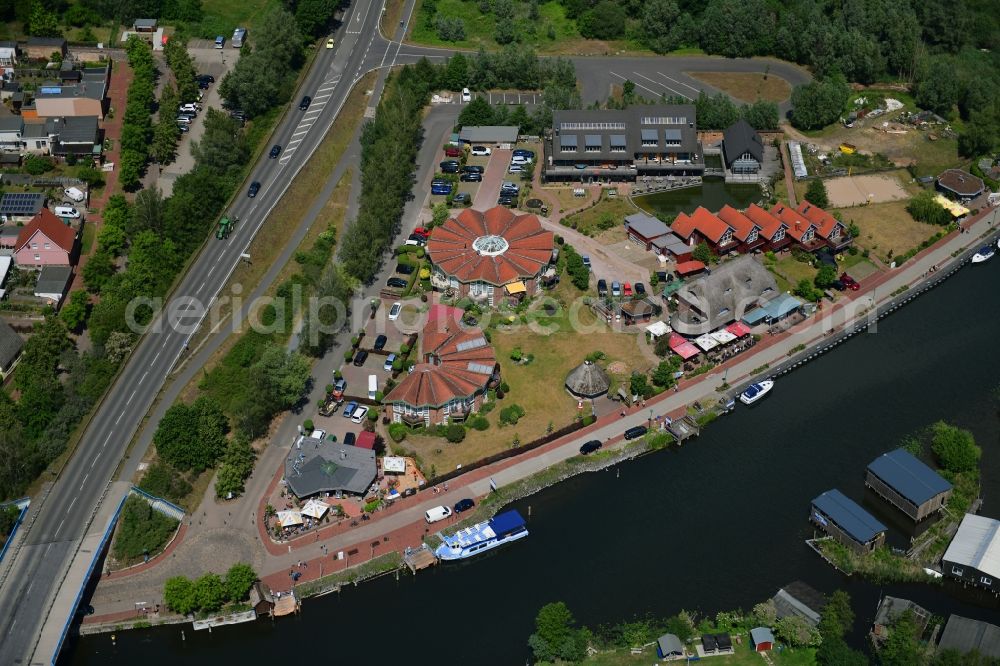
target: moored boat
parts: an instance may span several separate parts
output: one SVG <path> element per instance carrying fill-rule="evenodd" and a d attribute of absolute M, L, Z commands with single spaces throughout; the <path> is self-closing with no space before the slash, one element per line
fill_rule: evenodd
<path fill-rule="evenodd" d="M 973 263 L 982 263 L 992 258 L 996 251 L 993 244 L 988 244 L 979 249 L 973 256 L 971 260 Z"/>
<path fill-rule="evenodd" d="M 763 398 L 770 392 L 774 385 L 773 381 L 768 379 L 750 385 L 744 392 L 740 394 L 740 401 L 747 405 L 751 405 Z"/>
<path fill-rule="evenodd" d="M 443 542 L 435 551 L 435 555 L 442 561 L 462 560 L 498 547 L 508 542 L 518 540 L 528 535 L 524 519 L 515 509 L 494 516 L 489 520 L 458 531 L 453 535 L 443 537 Z"/>

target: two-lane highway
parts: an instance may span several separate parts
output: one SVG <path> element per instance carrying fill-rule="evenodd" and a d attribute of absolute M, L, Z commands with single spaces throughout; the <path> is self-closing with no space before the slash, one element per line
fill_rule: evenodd
<path fill-rule="evenodd" d="M 262 183 L 256 198 L 247 197 L 245 185 L 227 213 L 241 220 L 227 240 L 210 238 L 180 283 L 171 300 L 138 345 L 86 431 L 76 451 L 56 481 L 34 500 L 26 523 L 0 574 L 0 664 L 48 663 L 55 655 L 34 653 L 42 624 L 48 621 L 63 623 L 72 610 L 60 609 L 49 617 L 53 600 L 82 537 L 145 414 L 181 356 L 194 329 L 232 273 L 251 240 L 334 121 L 355 82 L 366 72 L 415 58 L 400 54 L 400 45 L 382 38 L 377 27 L 385 0 L 358 0 L 348 12 L 333 49 L 321 48 L 271 141 L 284 147 L 280 159 L 268 159 L 266 152 L 248 180 Z M 297 105 L 303 94 L 313 97 L 309 108 L 303 112 Z"/>

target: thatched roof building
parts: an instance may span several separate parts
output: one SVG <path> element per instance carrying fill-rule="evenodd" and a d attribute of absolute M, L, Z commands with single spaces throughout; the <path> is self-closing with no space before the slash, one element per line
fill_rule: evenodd
<path fill-rule="evenodd" d="M 607 393 L 610 385 L 609 378 L 602 368 L 587 359 L 568 374 L 565 384 L 568 390 L 574 395 L 581 398 L 594 398 Z"/>

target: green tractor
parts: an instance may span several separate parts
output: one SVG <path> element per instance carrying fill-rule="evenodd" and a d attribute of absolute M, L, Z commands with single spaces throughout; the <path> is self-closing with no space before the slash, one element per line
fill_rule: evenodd
<path fill-rule="evenodd" d="M 216 234 L 217 239 L 223 239 L 228 238 L 235 224 L 236 219 L 231 221 L 228 217 L 222 217 L 219 223 Z"/>

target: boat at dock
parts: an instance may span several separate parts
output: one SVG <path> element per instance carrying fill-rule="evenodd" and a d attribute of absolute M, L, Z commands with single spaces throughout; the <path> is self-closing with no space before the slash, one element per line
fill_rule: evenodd
<path fill-rule="evenodd" d="M 453 535 L 443 537 L 443 543 L 435 550 L 435 554 L 441 561 L 452 561 L 465 559 L 498 547 L 506 543 L 526 537 L 528 533 L 524 519 L 516 510 L 511 510 L 495 516 L 489 520 L 460 530 Z"/>
<path fill-rule="evenodd" d="M 744 392 L 740 394 L 740 401 L 747 405 L 751 405 L 762 399 L 771 391 L 774 385 L 773 381 L 768 379 L 757 383 L 751 384 Z"/>
<path fill-rule="evenodd" d="M 993 257 L 996 251 L 992 243 L 982 247 L 975 253 L 971 259 L 972 263 L 982 263 Z M 1000 244 L 999 240 L 997 244 Z"/>

